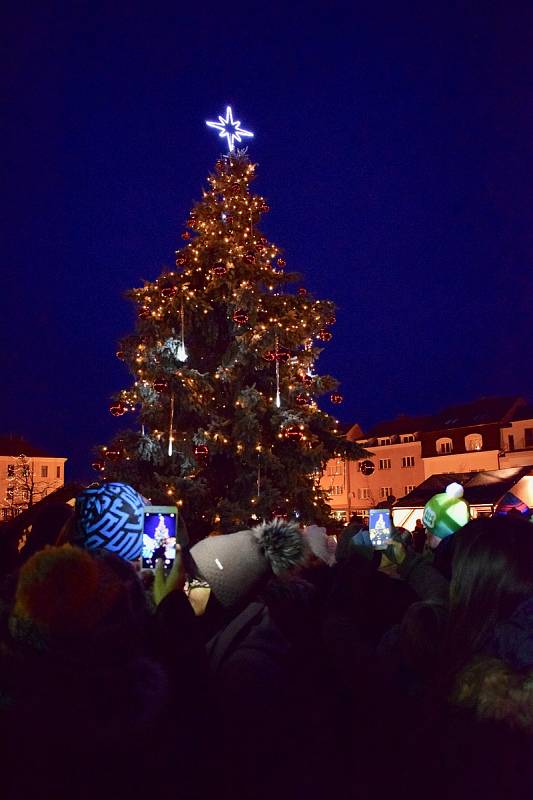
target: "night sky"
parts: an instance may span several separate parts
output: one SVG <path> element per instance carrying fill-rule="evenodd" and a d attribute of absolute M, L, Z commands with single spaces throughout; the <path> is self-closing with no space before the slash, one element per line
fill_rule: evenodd
<path fill-rule="evenodd" d="M 263 218 L 263 232 L 284 250 L 288 269 L 302 270 L 309 290 L 338 304 L 337 324 L 317 368 L 339 377 L 345 399 L 340 418 L 366 426 L 399 413 L 424 413 L 484 395 L 519 393 L 533 398 L 532 344 L 533 158 L 533 6 L 528 2 L 290 3 L 128 3 L 18 3 L 3 19 L 6 123 L 1 308 L 1 433 L 15 432 L 69 460 L 66 478 L 90 477 L 91 449 L 125 423 L 108 414 L 110 394 L 131 384 L 127 369 L 115 357 L 117 339 L 133 330 L 133 307 L 122 295 L 171 264 L 190 208 L 222 148 L 220 139 L 204 125 L 231 104 L 242 124 L 256 133 L 248 152 L 260 166 L 254 188 L 267 198 L 272 212 Z"/>

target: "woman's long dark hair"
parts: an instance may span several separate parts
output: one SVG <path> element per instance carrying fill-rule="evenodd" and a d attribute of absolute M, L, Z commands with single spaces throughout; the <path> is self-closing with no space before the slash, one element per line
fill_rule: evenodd
<path fill-rule="evenodd" d="M 496 625 L 511 616 L 519 604 L 533 594 L 533 525 L 523 520 L 507 517 L 478 518 L 464 527 L 459 533 L 453 561 L 450 589 L 450 609 L 443 656 L 443 680 L 449 687 L 457 673 L 487 646 Z"/>

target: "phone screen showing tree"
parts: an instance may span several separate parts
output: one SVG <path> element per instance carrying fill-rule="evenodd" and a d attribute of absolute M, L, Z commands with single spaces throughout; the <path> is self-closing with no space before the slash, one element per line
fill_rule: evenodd
<path fill-rule="evenodd" d="M 379 509 L 371 509 L 369 513 L 369 534 L 372 545 L 375 549 L 386 549 L 392 540 L 391 535 L 392 531 L 390 510 L 381 508 Z"/>
<path fill-rule="evenodd" d="M 142 568 L 154 568 L 157 560 L 162 558 L 166 567 L 170 567 L 175 559 L 176 547 L 176 531 L 177 517 L 176 513 L 156 509 L 152 511 L 145 510 L 144 515 L 143 545 L 142 552 Z"/>

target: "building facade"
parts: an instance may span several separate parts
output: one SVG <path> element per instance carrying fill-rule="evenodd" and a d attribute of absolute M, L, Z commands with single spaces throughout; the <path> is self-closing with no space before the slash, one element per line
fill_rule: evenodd
<path fill-rule="evenodd" d="M 366 518 L 370 508 L 383 504 L 392 498 L 396 501 L 413 491 L 420 483 L 435 474 L 480 472 L 533 464 L 533 409 L 520 397 L 505 398 L 484 398 L 465 405 L 449 407 L 434 416 L 417 417 L 401 416 L 396 419 L 377 424 L 365 436 L 357 424 L 347 432 L 347 437 L 361 444 L 372 454 L 366 459 L 344 462 L 340 459 L 328 462 L 321 480 L 321 488 L 327 492 L 333 515 L 346 522 L 354 512 Z"/>
<path fill-rule="evenodd" d="M 24 440 L 17 437 L 0 437 L 0 521 L 12 518 L 42 499 L 48 494 L 64 485 L 66 458 L 52 455 L 33 446 Z"/>

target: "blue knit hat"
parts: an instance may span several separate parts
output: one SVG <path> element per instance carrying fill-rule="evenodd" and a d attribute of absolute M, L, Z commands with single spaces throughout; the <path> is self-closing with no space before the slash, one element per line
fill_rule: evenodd
<path fill-rule="evenodd" d="M 75 507 L 74 544 L 87 550 L 104 549 L 114 553 L 127 560 L 134 560 L 140 556 L 142 548 L 143 518 L 143 509 L 145 504 L 141 495 L 128 485 L 120 483 L 108 483 L 97 487 L 87 489 L 78 496 Z"/>

